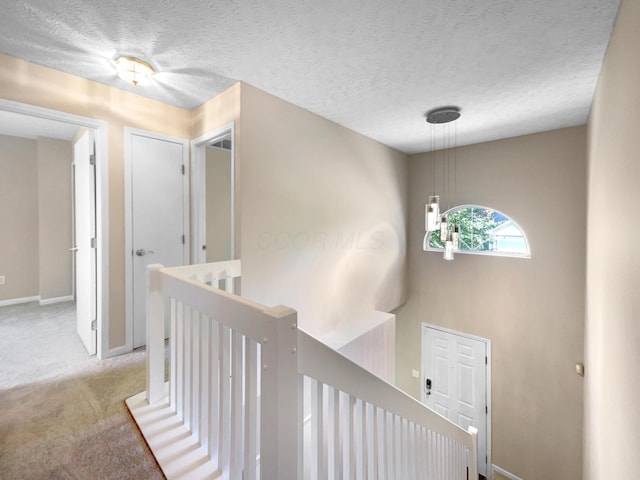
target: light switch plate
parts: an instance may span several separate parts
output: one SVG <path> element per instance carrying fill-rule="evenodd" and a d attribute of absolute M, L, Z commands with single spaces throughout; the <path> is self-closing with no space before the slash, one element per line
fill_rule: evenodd
<path fill-rule="evenodd" d="M 0 285 L 4 285 L 6 282 L 6 278 L 3 274 L 1 277 L 0 275 Z"/>
<path fill-rule="evenodd" d="M 419 371 L 414 369 L 413 371 L 412 369 L 412 376 L 415 378 L 420 378 L 420 373 Z"/>

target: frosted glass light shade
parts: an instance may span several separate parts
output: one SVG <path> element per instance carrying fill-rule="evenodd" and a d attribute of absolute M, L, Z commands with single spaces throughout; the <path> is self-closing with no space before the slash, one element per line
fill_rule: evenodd
<path fill-rule="evenodd" d="M 439 215 L 434 209 L 432 205 L 426 205 L 426 215 L 425 224 L 426 224 L 425 231 L 434 231 L 438 229 L 438 223 Z"/>
<path fill-rule="evenodd" d="M 450 239 L 445 242 L 444 259 L 449 261 L 454 260 L 454 254 L 453 243 Z"/>
<path fill-rule="evenodd" d="M 134 57 L 120 56 L 116 61 L 116 69 L 119 77 L 129 83 L 135 86 L 148 84 L 154 72 L 153 68 L 147 63 Z"/>
<path fill-rule="evenodd" d="M 455 251 L 459 250 L 459 229 L 458 225 L 454 225 L 452 229 L 451 238 L 453 249 Z"/>
<path fill-rule="evenodd" d="M 433 231 L 438 230 L 440 225 L 439 222 L 440 217 L 439 200 L 439 196 L 433 195 L 429 196 L 429 200 L 425 208 L 425 231 Z"/>
<path fill-rule="evenodd" d="M 443 215 L 440 222 L 440 238 L 441 242 L 445 242 L 447 240 L 448 236 L 448 228 L 447 217 Z"/>

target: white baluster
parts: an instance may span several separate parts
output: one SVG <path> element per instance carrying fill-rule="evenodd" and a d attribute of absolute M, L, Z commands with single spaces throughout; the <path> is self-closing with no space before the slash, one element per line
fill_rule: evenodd
<path fill-rule="evenodd" d="M 182 302 L 176 302 L 176 376 L 175 380 L 176 386 L 176 412 L 179 420 L 184 421 L 184 406 L 185 364 L 185 348 L 184 333 L 185 327 L 183 319 L 183 306 Z"/>
<path fill-rule="evenodd" d="M 244 457 L 243 444 L 244 401 L 243 396 L 244 370 L 244 355 L 243 336 L 236 331 L 232 331 L 231 336 L 231 400 L 230 437 L 229 442 L 232 447 L 230 453 L 230 480 L 242 480 L 242 466 Z"/>
<path fill-rule="evenodd" d="M 192 369 L 191 392 L 191 430 L 194 437 L 201 444 L 201 430 L 200 423 L 201 419 L 200 412 L 200 397 L 201 383 L 200 385 L 201 372 L 200 339 L 201 341 L 200 322 L 200 313 L 194 309 L 191 314 L 191 363 Z"/>
<path fill-rule="evenodd" d="M 365 432 L 364 411 L 362 399 L 354 399 L 354 418 L 353 422 L 354 426 L 354 436 L 356 465 L 356 480 L 364 480 L 365 476 L 365 456 L 364 454 Z"/>
<path fill-rule="evenodd" d="M 365 423 L 366 429 L 365 433 L 366 447 L 367 471 L 367 480 L 377 480 L 377 475 L 376 469 L 377 467 L 376 458 L 377 428 L 377 423 L 375 417 L 375 407 L 367 402 L 365 405 Z"/>
<path fill-rule="evenodd" d="M 258 411 L 259 407 L 258 400 L 258 350 L 256 342 L 250 339 L 246 339 L 246 357 L 245 380 L 245 407 L 246 411 L 245 420 L 244 438 L 245 444 L 244 448 L 245 452 L 244 464 L 246 480 L 256 480 L 257 476 L 257 460 L 258 452 L 257 448 L 258 426 Z"/>
<path fill-rule="evenodd" d="M 147 390 L 146 394 L 148 402 L 151 404 L 160 402 L 164 397 L 164 321 L 165 317 L 164 306 L 164 300 L 160 291 L 161 276 L 160 271 L 162 265 L 156 264 L 147 266 L 147 310 L 146 329 L 147 337 L 146 341 L 147 345 L 146 361 L 147 363 Z"/>
<path fill-rule="evenodd" d="M 210 399 L 211 383 L 212 378 L 211 369 L 211 360 L 210 327 L 211 321 L 208 316 L 201 314 L 200 319 L 200 378 L 199 401 L 200 423 L 200 434 L 199 438 L 202 446 L 210 455 L 209 447 L 210 437 L 210 406 L 212 403 Z"/>
<path fill-rule="evenodd" d="M 210 393 L 211 405 L 210 410 L 209 447 L 209 453 L 214 463 L 215 469 L 221 469 L 220 454 L 221 436 L 222 432 L 221 423 L 222 414 L 221 407 L 221 360 L 222 356 L 221 345 L 221 325 L 217 322 L 211 319 L 209 342 L 211 346 L 210 363 L 210 375 L 211 379 L 210 386 Z"/>
<path fill-rule="evenodd" d="M 191 314 L 191 310 L 188 305 L 182 304 L 183 311 L 184 355 L 184 379 L 183 402 L 183 409 L 184 413 L 183 420 L 186 427 L 190 430 L 192 429 L 192 405 L 191 401 L 192 393 L 192 381 L 193 377 L 192 360 L 191 351 L 192 353 L 192 337 Z"/>
<path fill-rule="evenodd" d="M 177 351 L 177 303 L 173 296 L 170 300 L 171 321 L 170 319 L 170 372 L 169 376 L 170 392 L 170 405 L 175 413 L 177 410 L 177 377 L 178 379 L 177 370 L 178 366 Z"/>
<path fill-rule="evenodd" d="M 220 450 L 220 465 L 224 476 L 228 478 L 229 475 L 231 444 L 230 440 L 231 436 L 230 432 L 231 426 L 231 411 L 232 407 L 231 402 L 231 346 L 230 329 L 223 325 L 220 340 L 221 355 L 220 362 L 220 395 L 221 399 L 220 404 L 220 424 L 222 433 L 219 446 Z"/>

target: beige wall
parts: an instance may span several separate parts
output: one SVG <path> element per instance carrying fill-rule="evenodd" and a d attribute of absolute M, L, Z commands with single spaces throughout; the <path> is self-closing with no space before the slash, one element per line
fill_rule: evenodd
<path fill-rule="evenodd" d="M 424 205 L 432 189 L 432 154 L 413 155 L 409 161 L 409 231 L 408 246 L 409 300 L 397 313 L 398 386 L 420 398 L 420 382 L 411 376 L 411 369 L 421 370 L 421 323 L 426 322 L 490 339 L 492 343 L 492 443 L 493 463 L 527 480 L 542 479 L 581 479 L 582 415 L 583 379 L 575 374 L 575 363 L 583 360 L 586 192 L 586 128 L 578 127 L 465 147 L 457 149 L 457 197 L 451 204 L 477 204 L 494 208 L 512 217 L 527 234 L 532 252 L 532 259 L 479 256 L 458 254 L 453 262 L 444 261 L 441 253 L 421 251 L 424 232 Z M 443 178 L 437 169 L 435 178 Z"/>
<path fill-rule="evenodd" d="M 243 295 L 268 305 L 283 304 L 299 309 L 299 324 L 314 335 L 322 336 L 340 324 L 356 321 L 366 323 L 380 321 L 376 311 L 390 311 L 403 301 L 404 281 L 406 220 L 406 157 L 398 152 L 246 84 L 242 84 L 242 116 L 240 122 L 241 136 L 236 143 L 241 151 L 240 181 L 242 213 Z"/>
<path fill-rule="evenodd" d="M 0 274 L 6 277 L 6 285 L 0 285 L 0 301 L 21 298 L 39 296 L 38 270 L 39 254 L 38 239 L 38 206 L 37 141 L 29 139 L 0 135 L 0 230 Z"/>
<path fill-rule="evenodd" d="M 207 262 L 231 260 L 231 172 L 232 163 L 231 151 L 211 147 L 207 147 L 205 156 L 206 166 L 206 247 L 206 254 Z"/>
<path fill-rule="evenodd" d="M 5 99 L 39 106 L 102 120 L 108 123 L 109 180 L 109 252 L 109 348 L 116 348 L 125 344 L 125 281 L 124 240 L 125 236 L 124 213 L 123 128 L 128 126 L 152 131 L 182 138 L 191 138 L 192 116 L 191 112 L 97 83 L 40 66 L 12 57 L 0 54 L 0 91 Z"/>
<path fill-rule="evenodd" d="M 72 244 L 72 201 L 71 168 L 73 152 L 71 142 L 47 138 L 37 138 L 38 168 L 37 172 L 39 193 L 38 197 L 39 247 L 39 294 L 42 300 L 64 297 L 72 295 L 72 252 L 68 251 Z"/>
<path fill-rule="evenodd" d="M 640 297 L 637 292 L 640 281 L 640 264 L 637 253 L 640 228 L 635 212 L 640 202 L 640 60 L 637 47 L 640 43 L 640 1 L 623 0 L 597 88 L 589 124 L 589 199 L 587 265 L 586 379 L 585 400 L 585 435 L 584 466 L 586 479 L 636 479 L 640 470 L 640 409 L 637 402 L 640 397 L 640 382 L 637 368 L 640 363 Z"/>
<path fill-rule="evenodd" d="M 69 249 L 71 245 L 71 160 L 72 152 L 70 142 L 46 138 L 30 139 L 0 135 L 0 224 L 5 235 L 0 238 L 0 275 L 6 275 L 7 284 L 0 287 L 0 300 L 13 300 L 28 297 L 39 297 L 44 300 L 72 295 L 72 261 Z"/>

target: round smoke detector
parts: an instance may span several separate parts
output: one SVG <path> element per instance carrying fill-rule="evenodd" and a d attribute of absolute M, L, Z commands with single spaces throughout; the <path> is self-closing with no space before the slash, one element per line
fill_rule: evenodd
<path fill-rule="evenodd" d="M 442 107 L 432 110 L 427 113 L 426 122 L 434 124 L 439 124 L 448 123 L 457 120 L 461 115 L 459 107 L 447 106 L 449 107 Z"/>

